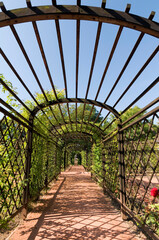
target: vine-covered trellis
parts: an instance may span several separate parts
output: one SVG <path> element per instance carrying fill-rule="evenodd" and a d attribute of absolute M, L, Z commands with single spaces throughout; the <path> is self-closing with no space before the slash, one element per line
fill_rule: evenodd
<path fill-rule="evenodd" d="M 38 197 L 40 191 L 59 175 L 59 173 L 73 162 L 74 154 L 79 154 L 83 165 L 102 186 L 121 206 L 122 218 L 126 219 L 128 215 L 132 217 L 152 239 L 157 239 L 159 233 L 158 216 L 159 210 L 157 197 L 152 200 L 150 195 L 151 189 L 159 187 L 159 167 L 158 106 L 159 98 L 155 95 L 159 80 L 156 64 L 152 68 L 152 63 L 158 60 L 158 52 L 159 24 L 153 20 L 155 14 L 153 11 L 147 19 L 130 13 L 131 4 L 127 5 L 124 12 L 106 8 L 106 1 L 102 0 L 101 7 L 93 7 L 81 5 L 81 1 L 77 0 L 77 6 L 58 5 L 56 0 L 52 0 L 52 5 L 44 6 L 33 6 L 30 0 L 26 0 L 26 8 L 8 10 L 1 1 L 0 6 L 0 28 L 8 28 L 21 54 L 16 53 L 20 61 L 22 56 L 28 70 L 32 75 L 32 87 L 27 86 L 31 84 L 20 71 L 5 48 L 0 47 L 0 58 L 7 65 L 8 71 L 12 72 L 17 81 L 29 96 L 29 100 L 24 101 L 17 93 L 13 81 L 0 74 L 0 85 L 4 98 L 0 98 L 0 192 L 0 223 L 7 221 L 21 211 L 26 215 L 28 202 Z M 45 48 L 39 22 L 46 22 L 49 26 L 48 19 L 53 25 L 59 52 L 54 58 L 59 60 L 61 64 L 57 82 L 53 79 L 50 57 Z M 108 89 L 105 83 L 110 67 L 115 69 L 117 65 L 112 61 L 118 49 L 120 41 L 126 30 L 137 32 L 137 37 L 114 81 L 109 79 Z M 39 50 L 46 75 L 46 79 L 40 78 L 36 68 L 18 31 L 17 25 L 25 25 L 32 29 L 35 36 L 36 46 Z M 100 49 L 101 37 L 106 35 L 105 28 L 109 25 L 117 28 L 116 35 L 110 49 L 101 78 L 96 79 L 95 88 L 93 88 L 93 74 L 100 69 L 102 60 L 98 59 L 98 52 L 102 52 L 106 44 Z M 75 54 L 74 63 L 70 57 L 67 65 L 63 43 L 61 23 L 69 20 L 73 23 L 76 39 L 71 48 L 75 47 Z M 84 59 L 80 53 L 82 27 L 89 21 L 95 26 L 93 53 L 90 59 L 84 53 Z M 134 69 L 131 73 L 127 70 L 135 56 L 146 35 L 150 45 L 155 38 L 154 47 L 151 46 L 152 52 L 144 56 L 139 67 Z M 89 65 L 88 79 L 83 82 L 80 78 L 80 63 L 88 59 Z M 75 66 L 75 78 L 69 78 L 66 66 Z M 124 85 L 124 90 L 116 89 L 121 82 L 125 73 L 127 81 Z M 133 113 L 134 107 L 141 99 L 146 104 Z M 64 90 L 58 90 L 54 84 L 63 79 Z M 125 105 L 119 112 L 117 105 L 125 98 Z M 137 93 L 130 97 L 129 92 L 135 84 Z M 147 102 L 147 97 L 154 90 L 154 99 Z M 41 94 L 35 94 L 34 83 L 40 90 Z M 46 90 L 46 80 L 51 86 L 51 91 Z M 104 101 L 100 94 L 103 88 L 105 92 Z M 142 74 L 148 70 L 148 77 Z M 124 45 L 129 44 L 126 38 Z M 10 101 L 6 101 L 6 93 Z M 72 92 L 73 86 L 75 90 L 73 96 Z M 97 92 L 91 92 L 91 88 Z M 153 73 L 156 68 L 156 75 Z M 144 86 L 145 78 L 147 82 Z"/>

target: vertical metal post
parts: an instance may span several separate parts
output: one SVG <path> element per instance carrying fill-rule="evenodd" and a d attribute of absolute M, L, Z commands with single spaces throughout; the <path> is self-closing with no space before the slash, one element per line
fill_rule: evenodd
<path fill-rule="evenodd" d="M 121 206 L 121 216 L 124 221 L 125 219 L 126 221 L 127 217 L 126 213 L 123 207 L 124 204 L 125 206 L 126 200 L 126 196 L 125 179 L 125 172 L 124 155 L 124 147 L 123 136 L 123 132 L 119 130 L 122 128 L 122 123 L 120 119 L 120 122 L 118 124 L 118 146 L 119 162 L 119 175 L 120 191 L 120 200 L 122 205 Z"/>
<path fill-rule="evenodd" d="M 55 159 L 54 163 L 55 171 L 55 178 L 56 178 L 58 174 L 57 169 L 58 171 L 57 158 L 57 144 L 56 142 L 55 149 Z"/>
<path fill-rule="evenodd" d="M 86 149 L 86 169 L 88 172 L 88 149 Z"/>
<path fill-rule="evenodd" d="M 66 168 L 66 148 L 65 146 L 64 153 L 64 171 Z"/>
<path fill-rule="evenodd" d="M 66 167 L 68 167 L 68 152 L 66 150 Z"/>
<path fill-rule="evenodd" d="M 104 149 L 103 148 L 102 155 L 102 175 L 103 181 L 102 184 L 104 190 L 105 188 L 105 174 L 106 176 L 105 162 L 106 162 Z"/>
<path fill-rule="evenodd" d="M 59 162 L 57 163 L 59 167 L 59 174 L 61 173 L 62 163 L 63 162 L 62 155 L 60 155 L 60 160 L 58 156 L 57 161 L 59 160 Z M 62 148 L 58 149 L 58 151 L 60 151 L 60 153 L 62 153 Z M 59 152 L 58 152 L 58 155 L 59 155 Z M 61 151 L 60 151 L 61 150 Z"/>
<path fill-rule="evenodd" d="M 49 151 L 48 150 L 49 142 L 47 142 L 47 148 L 46 159 L 47 157 L 46 162 L 46 171 L 45 182 L 45 186 L 47 192 L 48 184 L 48 172 L 49 158 Z"/>
<path fill-rule="evenodd" d="M 24 180 L 26 183 L 25 188 L 24 186 L 23 201 L 23 208 L 21 214 L 23 219 L 25 219 L 27 215 L 27 208 L 29 197 L 29 179 L 31 164 L 32 145 L 33 129 L 33 118 L 31 115 L 29 121 L 30 121 L 30 125 L 31 129 L 28 129 L 27 147 L 27 151 L 25 163 L 25 173 Z"/>
<path fill-rule="evenodd" d="M 66 150 L 65 155 L 65 168 L 69 167 L 68 166 L 68 155 Z"/>
<path fill-rule="evenodd" d="M 93 158 L 92 147 L 91 150 L 90 163 L 91 175 L 91 179 L 93 177 L 92 168 L 93 162 Z"/>

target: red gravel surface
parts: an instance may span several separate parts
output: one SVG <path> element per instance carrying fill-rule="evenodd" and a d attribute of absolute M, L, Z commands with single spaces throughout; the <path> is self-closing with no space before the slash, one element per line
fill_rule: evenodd
<path fill-rule="evenodd" d="M 12 240 L 19 240 L 17 239 L 26 240 L 42 240 L 59 239 L 64 240 L 73 239 L 77 239 L 81 240 L 86 239 L 96 239 L 100 240 L 102 239 L 111 240 L 109 239 L 118 240 L 129 240 L 148 239 L 137 232 L 129 223 L 122 220 L 119 211 L 112 204 L 111 200 L 108 196 L 104 195 L 101 189 L 91 178 L 89 173 L 85 172 L 83 166 L 73 166 L 70 170 L 62 173 L 58 180 L 48 192 L 47 194 L 42 197 L 39 203 L 32 212 L 28 214 L 27 219 L 21 223 L 11 236 L 7 239 Z"/>

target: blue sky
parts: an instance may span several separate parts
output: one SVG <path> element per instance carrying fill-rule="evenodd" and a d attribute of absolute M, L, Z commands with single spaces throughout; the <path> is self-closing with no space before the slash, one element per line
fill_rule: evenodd
<path fill-rule="evenodd" d="M 119 74 L 137 39 L 140 33 L 133 30 L 124 28 L 119 42 L 103 84 L 101 91 L 97 100 L 103 102 Z M 97 22 L 91 22 L 81 21 L 80 36 L 80 51 L 79 74 L 79 86 L 78 97 L 84 98 L 85 96 L 93 52 L 97 27 Z M 64 89 L 64 84 L 56 33 L 54 20 L 48 20 L 46 21 L 40 21 L 37 23 L 52 76 L 55 85 L 60 89 Z M 0 28 L 0 46 L 14 66 L 33 94 L 40 91 L 38 86 L 25 60 L 9 27 Z M 145 34 L 143 40 L 113 93 L 107 103 L 112 106 L 115 102 L 117 98 L 124 90 L 145 62 L 152 52 L 159 45 L 159 40 Z M 75 97 L 75 65 L 76 53 L 75 49 L 76 45 L 76 22 L 69 20 L 65 21 L 61 20 L 60 24 L 66 69 L 68 85 L 68 97 Z M 96 61 L 89 93 L 87 98 L 94 99 L 100 81 L 116 35 L 119 27 L 111 24 L 103 24 Z M 15 25 L 16 29 L 21 39 L 42 84 L 45 90 L 51 89 L 47 75 L 36 40 L 32 25 L 31 23 Z M 154 80 L 159 76 L 159 52 L 149 66 L 143 73 L 125 96 L 117 106 L 117 110 L 123 109 L 149 85 Z M 124 11 L 128 2 L 131 4 L 131 8 L 130 13 L 136 14 L 147 18 L 153 10 L 156 14 L 153 20 L 159 22 L 159 0 L 107 0 L 107 8 Z M 31 98 L 22 87 L 15 76 L 0 56 L 0 72 L 4 75 L 6 79 L 12 82 L 17 88 L 19 95 L 24 101 Z M 142 107 L 158 96 L 158 92 L 159 88 L 155 88 L 136 104 Z M 26 7 L 26 2 L 22 0 L 3 0 L 7 9 L 10 9 Z M 93 0 L 83 0 L 82 4 L 86 5 L 97 6 L 101 6 L 101 1 Z M 32 5 L 50 5 L 52 0 L 32 0 Z M 75 0 L 57 0 L 57 4 L 76 4 Z"/>

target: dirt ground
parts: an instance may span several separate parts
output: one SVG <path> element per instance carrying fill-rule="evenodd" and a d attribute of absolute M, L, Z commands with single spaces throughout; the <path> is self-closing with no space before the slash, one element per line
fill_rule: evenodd
<path fill-rule="evenodd" d="M 136 229 L 132 222 L 124 221 L 121 218 L 119 210 L 112 204 L 112 201 L 109 196 L 103 194 L 102 190 L 91 178 L 90 173 L 84 171 L 83 166 L 72 166 L 70 170 L 62 173 L 56 183 L 52 185 L 52 188 L 44 195 L 40 199 L 34 206 L 32 210 L 28 215 L 25 221 L 22 221 L 19 225 L 6 239 L 9 240 L 40 240 L 60 239 L 62 240 L 75 239 L 84 240 L 82 239 L 96 240 L 100 240 L 104 239 L 109 240 L 111 239 L 116 240 L 146 240 L 146 237 Z"/>

